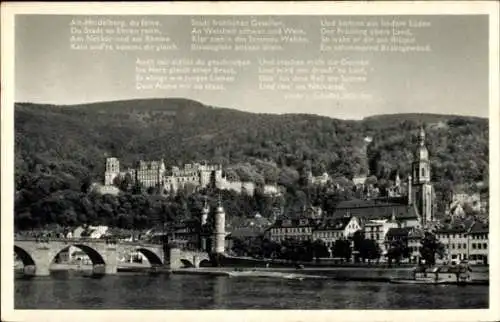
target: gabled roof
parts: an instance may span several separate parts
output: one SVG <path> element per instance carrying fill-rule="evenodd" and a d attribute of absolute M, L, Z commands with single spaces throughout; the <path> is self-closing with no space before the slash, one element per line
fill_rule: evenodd
<path fill-rule="evenodd" d="M 316 230 L 344 230 L 349 223 L 351 221 L 352 217 L 341 217 L 343 218 L 330 219 L 324 220 L 322 224 L 318 226 Z"/>
<path fill-rule="evenodd" d="M 308 218 L 295 218 L 291 219 L 283 218 L 284 219 L 279 219 L 275 221 L 275 223 L 270 227 L 307 227 L 314 226 L 316 225 L 315 221 Z"/>
<path fill-rule="evenodd" d="M 339 209 L 363 208 L 379 207 L 390 206 L 396 206 L 407 205 L 407 198 L 403 197 L 393 197 L 389 198 L 382 198 L 366 199 L 368 200 L 362 199 L 354 199 L 340 202 L 336 208 Z"/>
<path fill-rule="evenodd" d="M 489 225 L 481 222 L 475 222 L 470 228 L 469 233 L 472 234 L 480 234 L 489 233 Z"/>
<path fill-rule="evenodd" d="M 408 228 L 390 228 L 387 232 L 386 236 L 389 237 L 406 237 L 409 235 L 410 231 L 410 229 Z"/>
<path fill-rule="evenodd" d="M 258 227 L 240 227 L 240 228 L 232 230 L 229 236 L 233 238 L 234 238 L 257 237 L 263 234 L 265 230 L 264 228 Z"/>
<path fill-rule="evenodd" d="M 394 214 L 396 219 L 407 219 L 418 218 L 418 216 L 415 207 L 403 203 L 389 202 L 378 200 L 352 200 L 350 201 L 341 202 L 337 207 L 331 217 L 336 218 L 340 218 L 347 215 L 369 220 L 372 219 L 391 219 Z"/>

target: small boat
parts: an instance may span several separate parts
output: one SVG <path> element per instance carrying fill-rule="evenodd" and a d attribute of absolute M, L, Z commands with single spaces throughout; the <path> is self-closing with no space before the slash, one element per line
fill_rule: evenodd
<path fill-rule="evenodd" d="M 469 275 L 470 268 L 466 266 L 462 266 L 452 267 L 442 266 L 444 267 L 435 267 L 429 272 L 422 270 L 415 269 L 413 279 L 391 279 L 390 282 L 397 284 L 426 284 L 430 285 L 443 284 L 448 284 L 463 285 L 472 284 L 470 273 Z"/>
<path fill-rule="evenodd" d="M 446 280 L 425 279 L 392 279 L 391 278 L 390 283 L 401 284 L 423 284 L 430 285 L 445 284 L 449 284 L 450 282 Z"/>

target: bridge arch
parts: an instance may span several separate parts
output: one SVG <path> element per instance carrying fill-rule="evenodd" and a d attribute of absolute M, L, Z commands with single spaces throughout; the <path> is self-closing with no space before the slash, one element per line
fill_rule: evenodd
<path fill-rule="evenodd" d="M 53 262 L 56 257 L 64 250 L 72 246 L 77 248 L 81 250 L 88 256 L 91 261 L 93 265 L 105 265 L 106 263 L 104 257 L 99 251 L 92 247 L 88 245 L 80 243 L 71 243 L 73 244 L 68 244 L 61 248 L 57 249 L 51 257 L 49 261 L 49 264 Z"/>
<path fill-rule="evenodd" d="M 183 267 L 187 268 L 191 268 L 195 267 L 195 263 L 194 263 L 190 260 L 185 258 L 181 258 L 180 260 L 183 266 Z"/>
<path fill-rule="evenodd" d="M 159 266 L 163 265 L 163 261 L 161 257 L 159 256 L 154 252 L 146 248 L 141 247 L 134 249 L 134 250 L 144 255 L 147 259 L 151 266 Z"/>
<path fill-rule="evenodd" d="M 14 251 L 15 253 L 19 258 L 25 267 L 30 266 L 36 266 L 36 263 L 34 259 L 30 253 L 26 250 L 21 247 L 14 245 Z"/>

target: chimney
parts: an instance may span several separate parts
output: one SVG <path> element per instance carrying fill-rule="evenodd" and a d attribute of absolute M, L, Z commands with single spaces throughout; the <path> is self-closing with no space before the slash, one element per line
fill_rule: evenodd
<path fill-rule="evenodd" d="M 412 196 L 412 178 L 410 174 L 408 177 L 408 205 L 411 205 L 413 203 Z"/>

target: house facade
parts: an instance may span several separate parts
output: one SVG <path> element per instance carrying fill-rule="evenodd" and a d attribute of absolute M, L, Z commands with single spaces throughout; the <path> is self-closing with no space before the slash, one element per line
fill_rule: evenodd
<path fill-rule="evenodd" d="M 359 219 L 355 217 L 345 217 L 343 218 L 326 220 L 320 225 L 315 228 L 312 232 L 312 240 L 316 240 L 319 239 L 325 242 L 328 247 L 332 247 L 337 239 L 348 239 L 352 237 L 355 232 L 362 229 Z"/>

